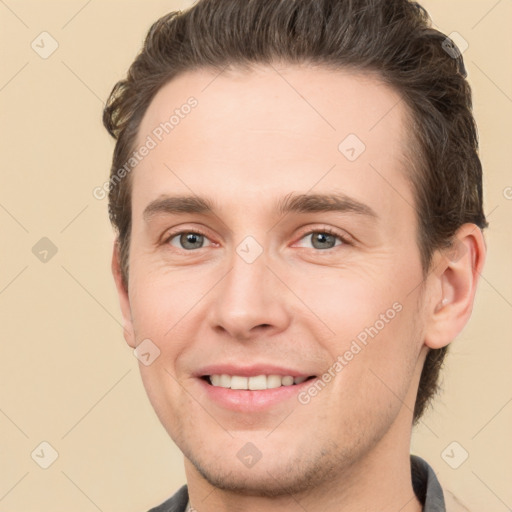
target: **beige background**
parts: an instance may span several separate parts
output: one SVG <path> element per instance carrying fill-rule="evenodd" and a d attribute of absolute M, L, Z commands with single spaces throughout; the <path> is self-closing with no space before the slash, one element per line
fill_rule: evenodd
<path fill-rule="evenodd" d="M 107 179 L 113 143 L 100 123 L 103 103 L 115 82 L 122 77 L 134 57 L 152 21 L 167 12 L 191 4 L 185 1 L 42 1 L 0 0 L 0 87 L 1 121 L 0 225 L 2 240 L 0 255 L 0 305 L 2 341 L 0 347 L 0 511 L 142 512 L 164 500 L 185 482 L 181 455 L 161 426 L 148 401 L 138 373 L 138 363 L 122 337 L 121 318 L 109 266 L 113 233 L 108 222 L 106 200 L 95 200 L 91 191 Z M 486 235 L 489 251 L 471 322 L 453 345 L 443 376 L 444 392 L 414 434 L 412 451 L 428 459 L 446 488 L 452 490 L 473 511 L 504 512 L 512 508 L 512 401 L 511 344 L 512 274 L 510 270 L 512 199 L 512 92 L 512 2 L 508 0 L 430 0 L 423 3 L 442 32 L 459 32 L 469 44 L 464 56 L 473 90 L 485 176 L 485 208 L 491 226 Z M 50 33 L 60 46 L 45 60 L 30 45 L 44 30 Z M 42 237 L 50 238 L 58 252 L 43 263 L 31 250 Z M 46 470 L 37 465 L 49 460 L 50 449 L 39 446 L 44 440 L 58 452 L 58 459 Z M 470 456 L 457 470 L 448 466 L 460 460 L 466 450 Z M 455 440 L 459 445 L 449 447 L 444 459 L 441 453 Z"/>

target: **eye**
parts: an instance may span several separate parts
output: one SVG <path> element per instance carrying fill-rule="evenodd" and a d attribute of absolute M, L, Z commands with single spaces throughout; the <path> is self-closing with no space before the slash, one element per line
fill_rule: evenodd
<path fill-rule="evenodd" d="M 300 240 L 309 238 L 313 249 L 323 250 L 330 249 L 342 245 L 350 245 L 351 243 L 347 237 L 329 228 L 323 228 L 321 229 L 311 230 L 303 234 Z M 190 251 L 196 249 L 200 249 L 212 245 L 207 237 L 207 235 L 199 231 L 183 230 L 171 234 L 164 240 L 163 244 L 168 244 L 179 249 Z M 208 240 L 208 245 L 204 245 L 205 240 Z M 341 242 L 336 244 L 337 239 Z"/>
<path fill-rule="evenodd" d="M 188 250 L 199 249 L 203 247 L 204 240 L 208 240 L 205 234 L 195 231 L 182 231 L 175 233 L 171 234 L 164 242 L 181 249 Z M 172 241 L 177 238 L 177 245 Z"/>
<path fill-rule="evenodd" d="M 309 237 L 312 244 L 312 248 L 321 250 L 330 249 L 340 245 L 349 245 L 350 243 L 348 239 L 343 235 L 332 230 L 327 228 L 322 229 L 311 230 L 301 236 L 301 240 Z M 336 239 L 337 239 L 342 243 L 336 244 Z"/>

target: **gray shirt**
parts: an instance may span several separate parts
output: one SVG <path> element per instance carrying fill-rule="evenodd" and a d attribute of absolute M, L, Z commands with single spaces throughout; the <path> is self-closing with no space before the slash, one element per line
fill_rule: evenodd
<path fill-rule="evenodd" d="M 411 455 L 411 473 L 413 489 L 418 499 L 423 506 L 423 512 L 446 512 L 445 503 L 443 492 L 439 482 L 433 470 L 426 461 L 416 455 Z M 186 512 L 189 506 L 188 495 L 188 489 L 185 484 L 170 498 L 158 506 L 147 512 Z"/>

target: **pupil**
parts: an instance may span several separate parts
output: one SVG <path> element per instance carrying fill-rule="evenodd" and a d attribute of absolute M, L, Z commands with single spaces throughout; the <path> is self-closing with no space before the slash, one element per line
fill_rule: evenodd
<path fill-rule="evenodd" d="M 198 235 L 193 233 L 189 233 L 185 235 L 182 235 L 182 245 L 186 248 L 191 248 L 190 246 L 187 246 L 187 244 L 191 244 L 193 249 L 200 245 L 201 242 L 199 241 L 202 236 L 203 235 Z"/>
<path fill-rule="evenodd" d="M 316 237 L 316 241 L 321 244 L 324 244 L 330 240 L 327 239 L 331 238 L 332 240 L 333 236 L 328 234 L 322 233 L 317 233 L 315 239 Z"/>

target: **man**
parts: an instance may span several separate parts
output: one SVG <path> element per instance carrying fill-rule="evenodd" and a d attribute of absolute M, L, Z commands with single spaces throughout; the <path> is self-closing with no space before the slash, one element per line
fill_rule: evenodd
<path fill-rule="evenodd" d="M 124 337 L 138 355 L 144 387 L 162 424 L 184 455 L 187 485 L 153 511 L 341 511 L 445 511 L 445 500 L 438 480 L 427 462 L 409 453 L 411 430 L 436 390 L 438 373 L 448 346 L 468 322 L 485 253 L 481 171 L 469 88 L 460 54 L 448 38 L 430 28 L 427 14 L 419 5 L 403 0 L 200 0 L 188 10 L 165 15 L 151 27 L 143 48 L 124 79 L 115 85 L 104 112 L 104 125 L 117 140 L 112 166 L 109 195 L 111 219 L 117 231 L 112 265 L 125 324 Z"/>

